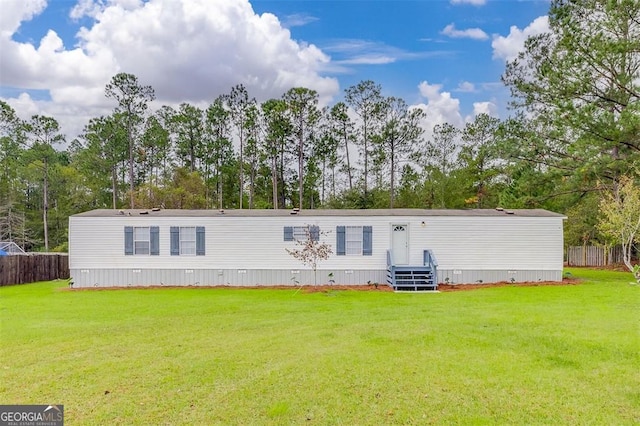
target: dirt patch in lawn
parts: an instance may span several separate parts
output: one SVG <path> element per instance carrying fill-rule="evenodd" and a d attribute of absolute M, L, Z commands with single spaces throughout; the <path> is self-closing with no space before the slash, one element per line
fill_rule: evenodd
<path fill-rule="evenodd" d="M 373 285 L 327 285 L 307 286 L 303 286 L 301 289 L 302 292 L 309 293 L 328 292 L 335 291 L 368 291 L 387 292 L 391 292 L 394 290 L 386 284 L 379 284 L 377 287 Z"/>
<path fill-rule="evenodd" d="M 206 289 L 231 289 L 235 290 L 242 289 L 258 289 L 295 290 L 304 293 L 312 293 L 338 291 L 373 291 L 386 292 L 393 291 L 390 287 L 385 284 L 380 284 L 377 288 L 373 285 L 305 285 L 301 286 L 283 285 L 234 286 L 226 285 L 212 285 L 214 286 L 190 285 L 179 286 L 171 285 L 126 286 L 98 287 L 66 288 L 61 288 L 60 291 L 106 291 L 136 289 Z"/>
<path fill-rule="evenodd" d="M 461 284 L 438 284 L 438 291 L 442 292 L 459 291 L 467 291 L 485 288 L 500 287 L 526 287 L 549 286 L 554 286 L 577 285 L 581 280 L 565 278 L 560 282 L 529 282 L 513 283 L 509 282 Z M 350 291 L 369 291 L 392 292 L 392 288 L 385 284 L 377 287 L 370 285 L 332 285 L 302 286 L 301 291 L 307 293 L 327 292 L 339 290 Z M 291 286 L 276 286 L 276 288 L 286 288 L 291 289 Z M 263 287 L 255 287 L 258 288 L 265 288 Z"/>
<path fill-rule="evenodd" d="M 446 292 L 449 291 L 461 291 L 478 289 L 482 288 L 503 287 L 527 287 L 550 286 L 556 286 L 575 285 L 580 284 L 580 279 L 572 279 L 566 278 L 559 282 L 552 281 L 536 282 L 523 282 L 515 283 L 507 282 L 489 283 L 457 284 L 438 284 L 438 290 Z"/>
<path fill-rule="evenodd" d="M 303 293 L 317 293 L 339 291 L 362 291 L 385 292 L 393 292 L 394 290 L 386 284 L 370 285 L 306 285 L 298 287 L 289 285 L 241 286 L 169 286 L 165 285 L 161 286 L 129 286 L 107 287 L 71 288 L 62 288 L 63 291 L 67 290 L 76 291 L 88 290 L 97 291 L 107 291 L 131 289 L 156 289 L 160 288 L 189 289 L 200 289 L 204 288 L 219 289 L 270 289 L 297 290 Z M 442 292 L 459 291 L 467 291 L 485 288 L 500 287 L 526 287 L 577 285 L 581 280 L 565 278 L 560 282 L 531 282 L 513 283 L 509 282 L 461 284 L 438 284 L 438 291 Z"/>

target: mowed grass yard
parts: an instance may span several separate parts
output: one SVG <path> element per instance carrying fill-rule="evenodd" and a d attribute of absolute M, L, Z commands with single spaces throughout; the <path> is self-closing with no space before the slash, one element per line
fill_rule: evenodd
<path fill-rule="evenodd" d="M 63 281 L 0 288 L 1 353 L 0 404 L 64 404 L 66 424 L 437 424 L 638 424 L 640 420 L 640 288 L 629 284 L 630 274 L 576 269 L 570 272 L 582 281 L 579 285 L 524 287 L 512 286 L 433 294 L 398 294 L 390 292 L 335 291 L 312 293 L 294 290 L 254 289 L 137 289 L 98 291 L 67 290 Z"/>

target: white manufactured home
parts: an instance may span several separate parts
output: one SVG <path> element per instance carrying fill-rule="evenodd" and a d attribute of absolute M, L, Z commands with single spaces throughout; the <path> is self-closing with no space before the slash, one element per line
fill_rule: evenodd
<path fill-rule="evenodd" d="M 75 287 L 144 286 L 159 285 L 206 286 L 224 285 L 237 286 L 320 284 L 354 285 L 387 283 L 397 290 L 426 290 L 436 288 L 437 283 L 473 283 L 543 281 L 562 281 L 563 262 L 563 215 L 543 210 L 505 210 L 499 209 L 449 210 L 399 209 L 362 210 L 153 210 L 95 210 L 71 216 L 69 224 L 69 255 L 70 273 Z M 316 274 L 286 251 L 302 248 L 299 242 L 308 237 L 330 246 L 333 254 L 318 263 Z"/>

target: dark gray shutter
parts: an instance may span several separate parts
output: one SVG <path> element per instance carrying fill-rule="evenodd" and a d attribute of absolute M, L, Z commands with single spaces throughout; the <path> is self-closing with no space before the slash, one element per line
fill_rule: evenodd
<path fill-rule="evenodd" d="M 293 227 L 287 226 L 285 226 L 284 229 L 284 241 L 293 241 Z"/>
<path fill-rule="evenodd" d="M 372 255 L 372 226 L 363 226 L 363 255 Z"/>
<path fill-rule="evenodd" d="M 134 253 L 133 231 L 133 227 L 127 226 L 124 229 L 124 254 L 127 255 L 133 255 Z"/>
<path fill-rule="evenodd" d="M 196 227 L 196 255 L 200 256 L 204 256 L 205 254 L 205 227 Z"/>
<path fill-rule="evenodd" d="M 345 226 L 337 226 L 336 229 L 337 242 L 336 243 L 336 255 L 344 255 L 346 254 L 345 231 Z"/>
<path fill-rule="evenodd" d="M 317 226 L 310 226 L 309 232 L 310 234 L 310 239 L 313 241 L 319 241 L 320 233 L 319 227 Z"/>
<path fill-rule="evenodd" d="M 152 226 L 154 227 L 150 227 L 150 255 L 159 255 L 160 250 L 159 245 L 159 227 L 157 226 Z"/>
<path fill-rule="evenodd" d="M 180 234 L 179 227 L 172 227 L 174 226 L 170 227 L 170 254 L 171 256 L 175 256 L 180 254 Z"/>

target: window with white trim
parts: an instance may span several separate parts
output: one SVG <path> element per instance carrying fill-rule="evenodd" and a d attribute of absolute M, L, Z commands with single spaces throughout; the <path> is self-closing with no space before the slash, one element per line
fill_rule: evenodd
<path fill-rule="evenodd" d="M 131 255 L 148 255 L 155 256 L 160 254 L 160 245 L 159 226 L 140 227 L 124 226 L 124 254 L 128 256 Z"/>
<path fill-rule="evenodd" d="M 320 233 L 320 228 L 315 225 L 310 225 L 306 226 L 284 226 L 284 241 L 298 241 L 303 242 L 307 241 L 310 237 L 312 241 L 319 241 Z"/>
<path fill-rule="evenodd" d="M 345 245 L 346 255 L 362 255 L 363 239 L 363 226 L 345 226 Z"/>
<path fill-rule="evenodd" d="M 186 227 L 172 226 L 170 228 L 170 252 L 171 256 L 180 256 L 184 255 L 189 256 L 204 256 L 206 248 L 205 241 L 205 227 L 201 226 L 190 226 Z"/>
<path fill-rule="evenodd" d="M 359 255 L 366 256 L 371 256 L 373 253 L 373 227 L 369 225 L 364 226 L 336 226 L 336 255 L 340 256 L 349 255 L 355 256 Z"/>
<path fill-rule="evenodd" d="M 196 255 L 196 227 L 180 227 L 179 236 L 179 249 L 180 255 Z"/>
<path fill-rule="evenodd" d="M 133 253 L 136 255 L 150 255 L 150 246 L 151 242 L 150 229 L 149 227 L 133 227 Z"/>
<path fill-rule="evenodd" d="M 308 239 L 308 228 L 305 226 L 294 226 L 293 229 L 293 236 L 294 240 L 301 241 L 307 241 Z"/>

